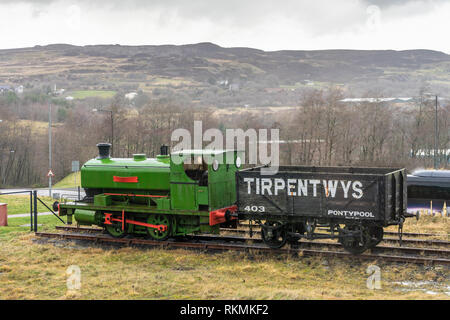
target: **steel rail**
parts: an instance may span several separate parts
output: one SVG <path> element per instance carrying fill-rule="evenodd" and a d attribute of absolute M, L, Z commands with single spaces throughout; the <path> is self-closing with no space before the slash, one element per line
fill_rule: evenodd
<path fill-rule="evenodd" d="M 407 247 L 379 245 L 370 249 L 372 252 L 395 251 L 402 251 L 409 254 L 413 253 L 424 254 L 435 254 L 448 255 L 450 258 L 450 250 L 442 249 L 419 247 Z M 261 238 L 238 237 L 234 236 L 230 236 L 196 235 L 187 236 L 187 238 L 194 240 L 198 240 L 213 241 L 217 240 L 229 242 L 246 242 L 261 243 L 263 242 Z M 341 244 L 337 242 L 319 242 L 315 241 L 301 240 L 296 244 L 300 246 L 315 247 L 342 248 Z M 70 226 L 56 226 L 56 230 L 74 231 L 97 232 L 102 232 L 104 229 Z"/>
<path fill-rule="evenodd" d="M 403 237 L 402 242 L 406 244 L 418 245 L 416 244 L 423 245 L 431 245 L 446 246 L 450 246 L 450 241 L 437 239 L 404 239 Z M 221 231 L 235 233 L 250 233 L 250 230 L 246 229 L 221 228 Z M 383 238 L 383 242 L 391 242 L 398 243 L 400 240 L 397 238 L 389 237 L 385 237 L 387 238 Z M 259 234 L 262 232 L 259 230 L 253 230 L 252 232 L 255 234 Z"/>
<path fill-rule="evenodd" d="M 420 254 L 438 254 L 448 256 L 450 259 L 450 250 L 442 249 L 419 247 L 411 247 L 389 246 L 381 246 L 379 245 L 370 249 L 371 252 L 400 251 L 411 254 L 411 253 Z M 233 242 L 244 242 L 263 243 L 263 240 L 259 238 L 235 237 L 227 236 L 218 236 L 216 237 L 208 235 L 197 235 L 189 237 L 195 240 L 201 240 L 212 241 L 217 240 Z M 337 242 L 320 242 L 314 241 L 302 240 L 294 245 L 301 247 L 313 247 L 342 248 L 341 244 Z"/>
<path fill-rule="evenodd" d="M 101 232 L 105 229 L 99 228 L 87 227 L 73 226 L 69 225 L 65 225 L 63 226 L 55 226 L 55 229 L 59 230 L 72 231 L 77 231 L 94 232 Z"/>
<path fill-rule="evenodd" d="M 450 246 L 450 241 L 433 239 L 402 239 L 402 242 L 406 244 L 434 245 L 441 246 Z M 99 228 L 83 227 L 69 226 L 56 226 L 56 229 L 60 230 L 73 231 L 81 231 L 92 232 L 100 231 L 104 230 Z M 249 233 L 249 230 L 237 229 L 222 228 L 221 231 L 229 232 L 234 233 Z M 383 241 L 386 242 L 391 242 L 398 243 L 400 239 L 394 238 L 384 238 Z M 255 234 L 260 234 L 260 230 L 256 230 L 252 232 Z M 248 238 L 254 241 L 258 241 L 258 238 Z M 313 243 L 312 241 L 308 241 L 308 243 Z"/>
<path fill-rule="evenodd" d="M 166 241 L 149 240 L 137 238 L 116 238 L 106 235 L 78 234 L 79 233 L 60 233 L 36 232 L 35 235 L 39 237 L 54 238 L 73 240 L 86 240 L 96 243 L 113 244 L 117 244 L 130 246 L 135 245 L 142 245 L 151 247 L 172 248 L 187 248 L 198 249 L 206 251 L 226 251 L 230 250 L 283 254 L 295 254 L 301 256 L 321 256 L 344 257 L 356 259 L 371 260 L 383 260 L 393 262 L 401 262 L 419 264 L 435 264 L 450 265 L 450 259 L 435 257 L 411 256 L 403 256 L 379 254 L 366 253 L 356 256 L 346 252 L 340 251 L 328 251 L 298 248 L 289 248 L 273 249 L 266 246 L 256 245 L 221 243 L 215 243 L 210 241 L 204 242 L 188 242 Z"/>

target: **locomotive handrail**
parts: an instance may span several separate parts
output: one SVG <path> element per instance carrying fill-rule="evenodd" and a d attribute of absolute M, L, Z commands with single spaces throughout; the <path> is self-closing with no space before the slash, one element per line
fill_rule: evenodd
<path fill-rule="evenodd" d="M 259 165 L 261 166 L 257 166 L 243 169 L 238 171 L 239 172 L 250 171 L 266 167 L 268 167 L 268 165 Z"/>
<path fill-rule="evenodd" d="M 134 194 L 130 194 L 112 193 L 103 193 L 106 195 L 124 196 L 137 197 L 148 197 L 161 198 L 165 198 L 169 196 L 167 195 L 148 195 Z"/>
<path fill-rule="evenodd" d="M 166 169 L 170 168 L 167 166 L 162 166 L 164 165 L 158 166 L 152 166 L 134 165 L 111 165 L 107 164 L 99 165 L 89 165 L 85 164 L 84 167 L 100 167 L 104 168 L 105 167 L 124 168 L 153 168 Z"/>

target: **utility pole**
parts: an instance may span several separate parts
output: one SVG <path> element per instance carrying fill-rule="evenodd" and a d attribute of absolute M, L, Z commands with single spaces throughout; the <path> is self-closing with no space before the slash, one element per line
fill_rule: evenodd
<path fill-rule="evenodd" d="M 113 114 L 112 110 L 110 114 L 111 116 L 111 157 L 113 157 L 114 151 L 114 131 Z"/>
<path fill-rule="evenodd" d="M 49 110 L 49 155 L 49 173 L 51 173 L 50 172 L 52 168 L 52 124 L 52 110 L 50 100 L 48 100 Z M 48 174 L 49 180 L 49 196 L 52 197 L 52 175 Z"/>
<path fill-rule="evenodd" d="M 434 142 L 434 150 L 433 154 L 434 170 L 438 169 L 438 161 L 439 163 L 438 155 L 438 124 L 438 94 L 424 93 L 423 94 L 429 97 L 434 96 L 435 100 L 435 123 Z M 428 98 L 428 101 L 432 99 Z"/>
<path fill-rule="evenodd" d="M 438 150 L 438 97 L 436 94 L 435 99 L 435 130 L 434 149 L 434 169 L 437 169 L 438 165 L 438 160 L 437 156 Z"/>

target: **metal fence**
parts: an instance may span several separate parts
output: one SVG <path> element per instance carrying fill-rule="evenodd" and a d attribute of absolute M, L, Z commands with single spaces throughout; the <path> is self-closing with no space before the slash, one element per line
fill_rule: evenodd
<path fill-rule="evenodd" d="M 56 217 L 63 223 L 66 224 L 59 216 L 58 214 L 57 214 L 39 198 L 37 194 L 37 190 L 34 190 L 33 192 L 34 204 L 33 208 L 34 222 L 33 231 L 36 232 L 37 232 L 38 226 L 38 222 L 37 224 L 38 218 L 38 209 L 37 211 L 38 205 L 38 201 L 44 206 Z"/>
<path fill-rule="evenodd" d="M 32 231 L 37 232 L 38 224 L 38 203 L 40 203 L 45 207 L 56 217 L 63 223 L 66 224 L 53 210 L 38 197 L 37 190 L 24 190 L 24 191 L 2 192 L 0 195 L 24 194 L 29 194 L 30 204 L 30 231 Z"/>
<path fill-rule="evenodd" d="M 33 231 L 33 191 L 31 190 L 26 190 L 24 191 L 18 191 L 10 192 L 0 193 L 0 195 L 5 195 L 18 194 L 22 194 L 26 193 L 29 194 L 30 198 L 30 231 Z"/>

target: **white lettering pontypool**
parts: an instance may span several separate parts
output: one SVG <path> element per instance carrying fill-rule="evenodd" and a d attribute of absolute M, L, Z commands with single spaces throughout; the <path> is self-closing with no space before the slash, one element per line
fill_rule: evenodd
<path fill-rule="evenodd" d="M 283 191 L 287 192 L 288 196 L 306 196 L 318 197 L 321 189 L 323 190 L 323 194 L 328 198 L 334 198 L 339 194 L 346 199 L 350 196 L 355 199 L 360 199 L 363 197 L 364 193 L 363 183 L 361 181 L 331 180 L 307 179 L 300 179 L 266 178 L 244 178 L 244 181 L 247 185 L 247 193 L 250 194 L 254 193 L 258 195 L 276 195 L 285 194 Z"/>
<path fill-rule="evenodd" d="M 373 214 L 373 212 L 353 211 L 337 210 L 328 210 L 328 215 L 335 216 L 347 217 L 354 218 L 375 218 Z"/>

